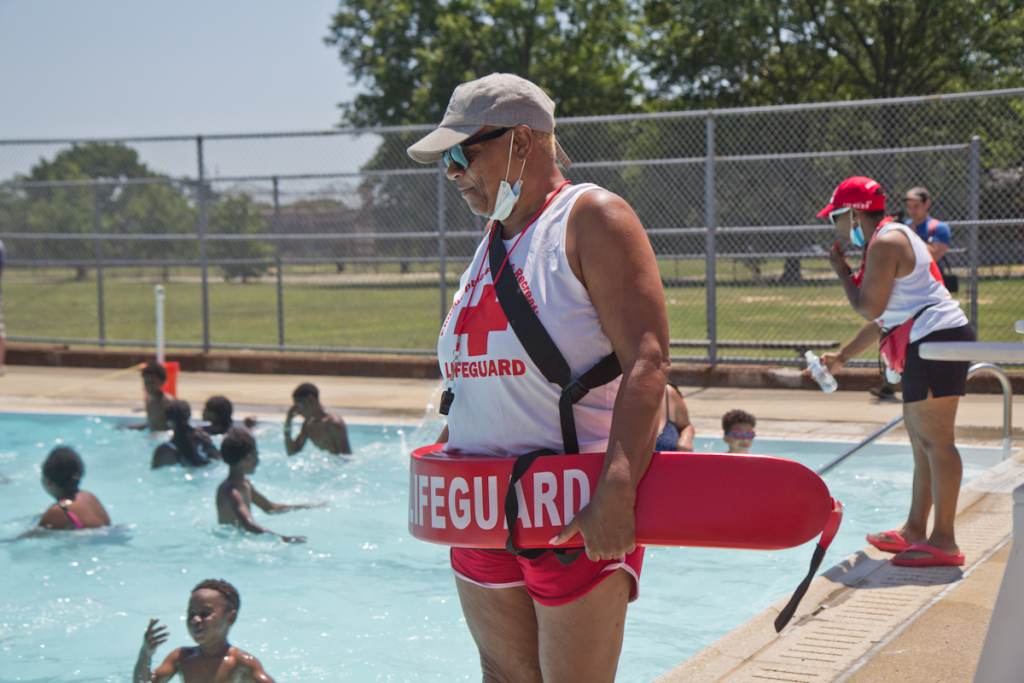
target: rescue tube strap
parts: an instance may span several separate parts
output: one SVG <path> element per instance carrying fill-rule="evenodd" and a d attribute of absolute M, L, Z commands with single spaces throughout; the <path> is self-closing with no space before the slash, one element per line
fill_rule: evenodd
<path fill-rule="evenodd" d="M 506 550 L 511 553 L 531 559 L 537 559 L 549 549 L 522 549 L 515 543 L 514 536 L 515 523 L 519 515 L 519 502 L 516 485 L 527 472 L 535 460 L 542 456 L 557 455 L 554 451 L 547 449 L 540 449 L 517 457 L 513 467 L 504 502 L 504 513 L 506 526 L 509 530 L 506 542 Z M 582 551 L 578 549 L 550 549 L 562 564 L 570 564 Z"/>
<path fill-rule="evenodd" d="M 843 505 L 833 498 L 833 508 L 827 520 L 818 543 L 813 553 L 808 573 L 796 589 L 788 602 L 775 619 L 774 626 L 777 633 L 782 631 L 785 626 L 789 623 L 821 564 L 827 550 L 834 538 L 842 521 Z"/>
<path fill-rule="evenodd" d="M 573 412 L 573 405 L 584 397 L 590 390 L 610 382 L 621 374 L 621 367 L 613 351 L 573 382 L 568 363 L 528 302 L 511 270 L 501 267 L 506 257 L 506 250 L 502 239 L 491 239 L 489 243 L 490 272 L 498 274 L 494 285 L 498 300 L 514 332 L 530 358 L 548 381 L 557 385 L 562 389 L 559 401 L 559 413 L 564 453 L 579 453 L 578 439 Z M 500 229 L 496 223 L 492 230 Z"/>

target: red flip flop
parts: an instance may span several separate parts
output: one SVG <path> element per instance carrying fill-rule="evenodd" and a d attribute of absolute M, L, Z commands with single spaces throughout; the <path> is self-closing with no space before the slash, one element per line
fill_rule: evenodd
<path fill-rule="evenodd" d="M 928 553 L 928 557 L 912 558 L 905 558 L 895 557 L 891 560 L 892 564 L 899 566 L 918 567 L 962 566 L 965 562 L 965 557 L 961 552 L 954 555 L 948 554 L 927 543 L 918 543 L 909 546 L 905 552 L 921 552 Z"/>
<path fill-rule="evenodd" d="M 867 542 L 883 552 L 896 553 L 900 553 L 911 547 L 911 543 L 905 539 L 899 530 L 894 529 L 887 531 L 880 532 L 873 534 L 868 534 L 866 537 Z M 887 537 L 892 540 L 886 540 Z"/>

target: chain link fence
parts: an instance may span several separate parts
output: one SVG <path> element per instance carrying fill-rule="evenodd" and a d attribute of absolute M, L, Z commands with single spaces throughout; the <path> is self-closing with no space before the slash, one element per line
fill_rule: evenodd
<path fill-rule="evenodd" d="M 153 284 L 167 289 L 167 346 L 182 348 L 431 354 L 455 286 L 482 234 L 483 220 L 473 215 L 438 168 L 415 165 L 404 149 L 432 126 L 409 126 L 365 130 L 96 140 L 0 140 L 0 237 L 8 248 L 2 286 L 10 340 L 105 346 L 144 346 L 154 344 Z M 814 217 L 841 178 L 857 174 L 877 178 L 889 192 L 889 213 L 899 213 L 906 189 L 924 184 L 934 196 L 933 215 L 952 225 L 953 245 L 947 260 L 961 280 L 959 299 L 984 340 L 1014 340 L 1013 322 L 1024 314 L 1024 89 L 857 102 L 561 119 L 557 135 L 575 162 L 567 175 L 576 182 L 595 182 L 624 196 L 638 212 L 654 245 L 666 290 L 674 359 L 704 362 L 796 363 L 801 349 L 832 349 L 860 326 L 827 262 L 834 232 Z"/>

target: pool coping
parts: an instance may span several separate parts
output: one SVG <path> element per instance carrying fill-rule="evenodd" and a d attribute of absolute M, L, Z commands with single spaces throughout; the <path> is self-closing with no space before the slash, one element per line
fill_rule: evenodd
<path fill-rule="evenodd" d="M 1007 544 L 1012 536 L 1012 489 L 1024 482 L 1024 455 L 1020 450 L 964 485 L 958 502 L 957 523 L 962 535 L 971 540 L 961 544 L 969 560 L 962 570 L 949 568 L 924 570 L 897 567 L 888 562 L 890 556 L 868 545 L 814 578 L 791 624 L 780 634 L 775 634 L 773 621 L 789 599 L 784 597 L 655 680 L 659 683 L 679 683 L 697 681 L 783 680 L 795 682 L 845 680 L 851 677 L 902 632 L 914 628 L 915 621 L 931 607 L 944 599 L 978 568 Z M 862 613 L 870 616 L 857 622 L 849 614 L 855 601 L 863 598 Z M 880 592 L 888 590 L 891 597 L 881 600 Z M 919 586 L 904 585 L 912 579 L 921 582 Z M 843 626 L 844 607 L 850 622 Z M 834 637 L 846 628 L 847 638 Z M 976 533 L 962 533 L 969 524 Z M 850 633 L 860 633 L 863 637 L 853 638 Z M 977 538 L 988 539 L 979 544 L 974 543 Z"/>

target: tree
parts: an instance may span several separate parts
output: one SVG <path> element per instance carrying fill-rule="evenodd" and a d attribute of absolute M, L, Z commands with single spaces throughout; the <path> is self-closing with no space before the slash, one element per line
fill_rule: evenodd
<path fill-rule="evenodd" d="M 840 99 L 882 98 L 1020 85 L 1024 69 L 1024 6 L 1018 0 L 844 0 L 767 0 L 756 2 L 646 0 L 643 15 L 649 29 L 637 57 L 650 66 L 649 76 L 655 85 L 648 93 L 662 100 L 662 107 L 775 104 Z"/>
<path fill-rule="evenodd" d="M 209 245 L 209 256 L 211 260 L 222 260 L 220 266 L 226 280 L 240 278 L 244 283 L 251 277 L 258 277 L 270 269 L 268 260 L 273 254 L 273 249 L 267 242 L 269 207 L 257 205 L 247 194 L 224 197 L 210 208 L 209 231 L 216 234 L 253 235 L 253 239 L 233 240 L 210 240 Z"/>
<path fill-rule="evenodd" d="M 136 150 L 121 144 L 103 143 L 83 143 L 61 151 L 51 160 L 40 160 L 21 181 L 24 203 L 23 229 L 30 232 L 130 234 L 187 233 L 195 230 L 195 215 L 181 187 L 142 162 Z M 72 240 L 48 243 L 49 257 L 76 262 L 77 278 L 84 279 L 86 271 L 82 258 L 164 259 L 176 256 L 182 257 L 194 252 L 194 246 L 183 242 L 138 242 L 111 240 L 96 244 L 90 241 Z"/>
<path fill-rule="evenodd" d="M 431 122 L 440 120 L 453 89 L 462 82 L 497 71 L 512 72 L 529 79 L 558 96 L 560 116 L 637 111 L 642 88 L 639 69 L 628 47 L 639 39 L 635 4 L 626 0 L 579 0 L 557 3 L 553 0 L 453 0 L 444 4 L 431 0 L 400 0 L 384 4 L 373 0 L 353 0 L 340 3 L 324 42 L 338 48 L 339 56 L 366 91 L 342 106 L 344 121 L 357 127 Z"/>

